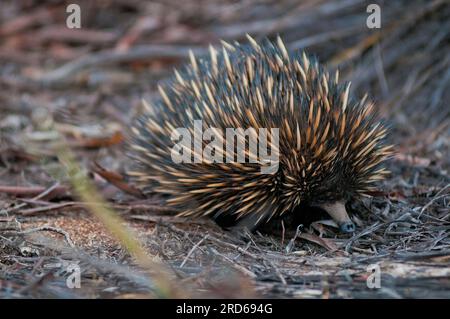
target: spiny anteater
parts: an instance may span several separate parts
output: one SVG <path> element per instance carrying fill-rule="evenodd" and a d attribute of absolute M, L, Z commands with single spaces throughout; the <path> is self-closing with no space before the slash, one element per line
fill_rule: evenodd
<path fill-rule="evenodd" d="M 190 54 L 190 64 L 178 73 L 164 86 L 159 86 L 160 99 L 151 105 L 146 103 L 145 111 L 136 120 L 132 128 L 130 147 L 130 153 L 137 165 L 128 174 L 145 193 L 157 192 L 171 195 L 168 203 L 181 210 L 184 216 L 233 215 L 238 220 L 251 220 L 252 225 L 295 210 L 301 203 L 322 208 L 332 216 L 344 232 L 352 232 L 356 228 L 346 213 L 345 204 L 350 198 L 365 195 L 373 189 L 373 183 L 382 179 L 387 172 L 383 165 L 392 147 L 385 143 L 386 128 L 375 117 L 372 103 L 367 101 L 367 95 L 359 101 L 349 96 L 350 83 L 338 83 L 339 72 L 331 76 L 317 61 L 300 52 L 290 55 L 279 37 L 275 43 L 266 39 L 261 46 L 249 36 L 249 45 L 223 43 L 223 47 L 218 51 L 210 46 L 210 56 L 199 59 Z M 269 143 L 272 152 L 278 152 L 280 166 L 274 174 L 261 173 L 261 165 L 249 162 L 249 145 L 251 132 L 244 136 L 246 163 L 227 163 L 226 152 L 238 155 L 238 147 L 222 147 L 210 153 L 221 159 L 215 162 L 174 163 L 171 153 L 176 142 L 171 139 L 174 129 L 183 127 L 194 137 L 194 120 L 202 120 L 203 128 L 215 128 L 224 132 L 226 128 L 279 128 L 279 141 L 277 146 L 272 138 Z M 203 136 L 202 150 L 215 139 Z M 187 152 L 190 161 L 196 155 Z M 181 149 L 182 154 L 191 150 Z"/>

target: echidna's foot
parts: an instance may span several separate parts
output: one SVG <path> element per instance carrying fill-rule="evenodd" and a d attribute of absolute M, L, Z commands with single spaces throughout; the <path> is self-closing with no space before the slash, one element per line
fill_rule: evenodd
<path fill-rule="evenodd" d="M 318 206 L 325 210 L 333 219 L 338 225 L 340 229 L 343 233 L 351 233 L 355 231 L 355 225 L 349 217 L 345 207 L 345 202 L 340 201 L 329 204 L 322 204 Z"/>
<path fill-rule="evenodd" d="M 249 228 L 237 225 L 228 229 L 228 230 L 233 238 L 239 241 L 247 242 L 249 239 L 249 234 L 251 234 L 254 230 L 254 228 L 249 229 Z"/>
<path fill-rule="evenodd" d="M 269 209 L 259 214 L 248 214 L 241 217 L 237 220 L 235 225 L 228 229 L 232 233 L 234 237 L 240 240 L 248 241 L 250 233 L 252 233 L 267 221 L 267 216 L 273 211 Z"/>

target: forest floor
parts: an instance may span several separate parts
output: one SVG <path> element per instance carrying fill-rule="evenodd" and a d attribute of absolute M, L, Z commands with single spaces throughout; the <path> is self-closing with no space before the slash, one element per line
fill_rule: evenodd
<path fill-rule="evenodd" d="M 361 298 L 450 298 L 450 98 L 450 7 L 443 1 L 385 1 L 381 8 L 382 28 L 367 29 L 367 1 L 193 1 L 80 1 L 82 29 L 67 29 L 66 1 L 22 1 L 4 0 L 0 14 L 0 298 L 44 298 L 228 297 Z M 129 164 L 124 148 L 130 121 L 140 110 L 142 98 L 150 100 L 157 95 L 156 84 L 185 61 L 190 47 L 201 55 L 210 43 L 220 46 L 220 39 L 245 41 L 246 32 L 258 39 L 280 35 L 290 50 L 305 49 L 332 70 L 339 68 L 342 79 L 352 81 L 352 94 L 361 97 L 367 91 L 391 128 L 390 139 L 397 152 L 388 165 L 392 173 L 379 187 L 379 194 L 370 199 L 354 200 L 348 207 L 358 228 L 354 234 L 341 234 L 325 219 L 302 225 L 280 225 L 236 238 L 209 219 L 187 219 L 176 216 L 161 197 L 141 198 L 123 176 Z M 103 204 L 78 196 L 61 162 L 61 135 L 77 164 L 119 219 L 110 223 L 101 214 Z M 69 289 L 74 283 L 79 269 L 81 278 L 79 289 Z M 369 282 L 381 274 L 379 287 L 370 287 Z M 138 246 L 125 245 L 132 236 L 137 236 Z M 116 230 L 124 226 L 129 230 L 121 234 Z M 138 255 L 143 249 L 149 256 Z"/>

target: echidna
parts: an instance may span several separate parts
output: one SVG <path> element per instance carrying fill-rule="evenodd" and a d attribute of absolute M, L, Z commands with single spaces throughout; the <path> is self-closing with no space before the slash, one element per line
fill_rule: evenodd
<path fill-rule="evenodd" d="M 223 43 L 221 51 L 210 47 L 210 56 L 199 59 L 190 54 L 190 63 L 164 85 L 159 87 L 160 99 L 150 105 L 146 103 L 145 111 L 136 120 L 132 128 L 130 147 L 130 154 L 137 164 L 128 174 L 145 193 L 157 192 L 171 195 L 167 202 L 180 210 L 184 216 L 206 216 L 233 215 L 238 221 L 250 216 L 251 223 L 256 226 L 262 221 L 294 211 L 300 204 L 320 207 L 329 213 L 345 233 L 356 230 L 346 211 L 345 204 L 349 199 L 368 194 L 373 188 L 373 183 L 382 180 L 387 172 L 384 165 L 392 147 L 385 142 L 386 127 L 376 118 L 372 103 L 367 101 L 367 95 L 359 101 L 349 95 L 350 83 L 339 83 L 339 73 L 331 75 L 314 59 L 301 52 L 290 54 L 279 37 L 275 43 L 267 39 L 260 45 L 249 36 L 249 45 Z M 211 128 L 225 136 L 226 128 L 279 128 L 278 146 L 271 137 L 268 147 L 279 155 L 278 169 L 270 173 L 262 173 L 261 163 L 250 162 L 249 145 L 252 131 L 237 133 L 238 138 L 245 138 L 245 149 L 225 146 L 224 139 L 204 135 L 200 145 L 194 145 L 194 138 L 187 140 L 189 146 L 175 150 L 190 160 L 179 163 L 173 162 L 172 153 L 178 141 L 173 139 L 174 129 L 181 128 L 192 136 L 200 133 L 194 127 L 194 120 L 202 120 L 202 129 Z M 233 157 L 245 152 L 246 163 L 226 161 L 230 151 Z M 215 161 L 202 161 L 197 146 L 210 152 Z M 210 144 L 217 143 L 213 152 Z"/>

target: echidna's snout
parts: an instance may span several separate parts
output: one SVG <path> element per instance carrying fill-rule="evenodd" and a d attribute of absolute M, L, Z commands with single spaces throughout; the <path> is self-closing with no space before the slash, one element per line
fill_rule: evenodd
<path fill-rule="evenodd" d="M 338 225 L 340 229 L 343 233 L 351 233 L 355 231 L 355 225 L 350 218 L 346 210 L 344 202 L 339 201 L 329 204 L 322 204 L 318 206 L 325 210 L 333 219 Z"/>
<path fill-rule="evenodd" d="M 351 220 L 350 222 L 346 222 L 340 225 L 340 228 L 341 232 L 346 233 L 351 233 L 355 231 L 355 225 Z"/>

